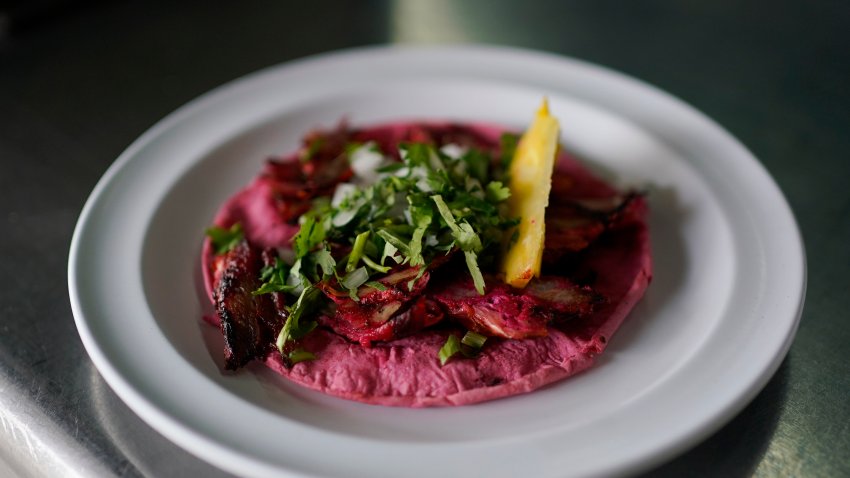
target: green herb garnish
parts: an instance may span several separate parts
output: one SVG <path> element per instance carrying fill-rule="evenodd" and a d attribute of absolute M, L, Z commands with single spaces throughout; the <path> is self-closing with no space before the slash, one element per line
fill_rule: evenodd
<path fill-rule="evenodd" d="M 476 350 L 480 350 L 483 346 L 487 339 L 487 337 L 472 331 L 467 331 L 463 338 L 461 339 L 461 343 Z"/>
<path fill-rule="evenodd" d="M 440 358 L 441 365 L 445 365 L 450 358 L 461 351 L 461 343 L 455 334 L 450 334 L 446 341 L 439 351 L 438 357 Z"/>
<path fill-rule="evenodd" d="M 316 358 L 314 354 L 308 351 L 299 348 L 290 352 L 288 355 L 289 362 L 293 365 L 300 362 L 305 361 L 313 360 Z"/>
<path fill-rule="evenodd" d="M 312 320 L 302 323 L 301 319 L 305 312 L 312 309 L 317 301 L 321 296 L 321 291 L 313 286 L 307 286 L 301 293 L 297 301 L 292 306 L 288 308 L 289 313 L 286 321 L 276 340 L 276 346 L 281 354 L 285 354 L 285 348 L 288 342 L 292 340 L 297 340 L 303 337 L 317 327 L 317 322 Z"/>
<path fill-rule="evenodd" d="M 380 279 L 395 268 L 406 266 L 416 269 L 416 275 L 405 277 L 407 290 L 412 290 L 434 260 L 454 252 L 463 253 L 466 266 L 478 293 L 484 295 L 486 286 L 480 264 L 492 264 L 509 232 L 519 219 L 504 216 L 502 204 L 510 196 L 501 167 L 507 160 L 480 150 L 454 148 L 451 155 L 428 144 L 411 143 L 400 145 L 400 162 L 386 157 L 371 184 L 344 184 L 332 201 L 316 201 L 313 208 L 300 219 L 301 227 L 292 242 L 295 258 L 290 266 L 280 261 L 262 271 L 262 284 L 254 293 L 282 292 L 299 295 L 277 339 L 277 346 L 283 355 L 289 343 L 302 337 L 316 326 L 316 322 L 302 320 L 323 306 L 324 296 L 320 290 L 336 290 L 357 302 L 367 292 L 360 289 L 367 288 L 382 291 L 388 288 Z M 451 335 L 439 353 L 442 364 L 459 351 L 466 354 L 479 349 L 487 338 L 469 331 L 462 339 Z M 516 137 L 503 136 L 501 143 L 511 157 L 516 144 Z M 375 146 L 351 144 L 345 148 L 350 157 L 360 148 Z M 290 364 L 296 361 L 289 355 Z"/>
<path fill-rule="evenodd" d="M 520 138 L 518 135 L 511 133 L 503 133 L 500 137 L 500 160 L 502 171 L 508 171 L 517 147 Z"/>
<path fill-rule="evenodd" d="M 238 245 L 244 237 L 244 233 L 241 224 L 237 222 L 227 229 L 216 226 L 206 229 L 205 233 L 211 240 L 216 254 L 224 254 L 230 251 Z"/>
<path fill-rule="evenodd" d="M 441 348 L 438 355 L 442 365 L 445 365 L 450 358 L 459 353 L 468 358 L 476 357 L 487 340 L 487 337 L 472 331 L 467 331 L 462 339 L 458 339 L 456 335 L 451 334 Z"/>
<path fill-rule="evenodd" d="M 352 245 L 344 272 L 349 273 L 363 263 L 371 275 L 386 273 L 395 263 L 424 268 L 422 274 L 434 258 L 456 250 L 463 252 L 468 270 L 478 292 L 483 295 L 486 286 L 479 265 L 480 254 L 494 255 L 498 250 L 504 233 L 516 224 L 516 219 L 502 216 L 499 205 L 510 196 L 510 191 L 502 182 L 495 179 L 499 169 L 489 154 L 471 148 L 457 157 L 450 156 L 427 144 L 413 143 L 400 146 L 401 162 L 391 162 L 379 168 L 378 180 L 372 185 L 351 189 L 333 206 L 322 211 L 328 225 L 321 233 L 305 232 L 304 237 L 324 237 L 327 242 Z M 301 227 L 311 232 L 317 223 L 309 218 Z"/>
<path fill-rule="evenodd" d="M 260 280 L 264 282 L 260 287 L 252 292 L 253 295 L 257 295 L 275 292 L 289 292 L 295 290 L 297 285 L 288 283 L 290 268 L 286 263 L 277 257 L 273 266 L 267 266 L 262 269 Z"/>

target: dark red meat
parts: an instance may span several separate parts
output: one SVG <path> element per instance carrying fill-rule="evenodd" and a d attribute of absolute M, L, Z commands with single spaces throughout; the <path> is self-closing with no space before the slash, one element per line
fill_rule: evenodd
<path fill-rule="evenodd" d="M 250 293 L 260 286 L 259 278 L 261 268 L 265 265 L 262 257 L 271 258 L 271 252 L 263 253 L 258 249 L 250 246 L 247 241 L 243 241 L 230 252 L 218 257 L 221 271 L 214 293 L 214 300 L 225 342 L 225 368 L 235 370 L 255 358 L 263 358 L 268 351 L 283 323 L 283 317 L 277 312 L 272 295 L 261 295 L 255 296 Z"/>
<path fill-rule="evenodd" d="M 577 286 L 564 278 L 554 276 L 535 278 L 523 289 L 517 289 L 503 283 L 498 277 L 492 276 L 485 278 L 487 284 L 485 296 L 478 294 L 471 279 L 460 275 L 456 280 L 448 281 L 430 295 L 443 306 L 447 314 L 458 321 L 468 329 L 485 335 L 513 339 L 548 336 L 548 325 L 590 315 L 596 305 L 602 302 L 602 298 L 586 287 Z"/>
<path fill-rule="evenodd" d="M 548 264 L 555 263 L 566 254 L 580 251 L 585 249 L 607 230 L 631 223 L 641 218 L 645 205 L 643 197 L 635 192 L 624 196 L 620 195 L 602 198 L 575 199 L 552 196 L 550 203 L 546 210 L 546 231 L 543 263 Z"/>
<path fill-rule="evenodd" d="M 353 300 L 346 291 L 342 291 L 334 278 L 319 284 L 320 289 L 336 304 L 335 312 L 319 319 L 319 323 L 364 346 L 370 346 L 372 342 L 394 340 L 414 333 L 436 323 L 442 319 L 443 315 L 442 311 L 436 303 L 424 297 L 420 297 L 428 282 L 431 273 L 425 272 L 417 279 L 419 268 L 403 266 L 395 269 L 382 278 L 375 280 L 384 286 L 387 290 L 382 290 L 369 286 L 362 286 L 358 293 L 359 301 Z M 407 284 L 415 279 L 412 288 Z"/>
<path fill-rule="evenodd" d="M 337 129 L 328 132 L 316 131 L 305 137 L 301 149 L 292 155 L 280 158 L 272 158 L 266 163 L 259 179 L 268 183 L 275 197 L 278 212 L 282 219 L 288 222 L 294 221 L 302 214 L 308 211 L 312 205 L 311 200 L 316 197 L 332 195 L 337 184 L 349 180 L 353 175 L 346 152 L 346 145 L 351 142 L 351 132 L 343 122 Z"/>

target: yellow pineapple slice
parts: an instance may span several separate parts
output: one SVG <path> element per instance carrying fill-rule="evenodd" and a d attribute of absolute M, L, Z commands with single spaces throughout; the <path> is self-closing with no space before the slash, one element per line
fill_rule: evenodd
<path fill-rule="evenodd" d="M 517 227 L 518 237 L 506 250 L 503 257 L 501 269 L 504 274 L 504 281 L 514 287 L 524 288 L 532 277 L 539 276 L 545 239 L 545 210 L 548 204 L 553 169 L 558 146 L 559 130 L 558 120 L 550 114 L 547 101 L 544 97 L 542 104 L 529 128 L 520 139 L 510 166 L 510 186 L 511 196 L 506 202 L 511 217 L 520 217 L 521 221 Z"/>

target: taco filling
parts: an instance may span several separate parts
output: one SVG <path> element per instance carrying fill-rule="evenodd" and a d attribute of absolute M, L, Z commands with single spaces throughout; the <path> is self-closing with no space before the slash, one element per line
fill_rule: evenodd
<path fill-rule="evenodd" d="M 544 148 L 528 147 L 534 126 L 522 138 L 491 125 L 401 123 L 360 129 L 341 124 L 337 129 L 309 133 L 296 153 L 268 160 L 258 178 L 226 202 L 216 216 L 203 249 L 203 276 L 217 315 L 206 319 L 221 329 L 224 340 L 225 369 L 236 370 L 252 361 L 260 361 L 297 384 L 340 397 L 375 404 L 413 407 L 464 405 L 530 391 L 588 368 L 632 308 L 642 296 L 651 278 L 645 197 L 635 192 L 622 193 L 590 174 L 557 145 L 557 129 L 536 134 L 553 141 L 550 159 Z M 543 175 L 528 175 L 543 150 Z"/>

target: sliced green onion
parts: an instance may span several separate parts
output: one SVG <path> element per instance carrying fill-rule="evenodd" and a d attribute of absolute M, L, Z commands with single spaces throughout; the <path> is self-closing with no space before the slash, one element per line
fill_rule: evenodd
<path fill-rule="evenodd" d="M 472 348 L 477 349 L 481 349 L 486 341 L 488 337 L 472 331 L 467 331 L 463 338 L 461 339 L 461 343 Z"/>
<path fill-rule="evenodd" d="M 387 287 L 383 284 L 379 282 L 375 281 L 367 281 L 364 285 L 374 288 L 380 291 L 386 291 Z"/>
<path fill-rule="evenodd" d="M 473 279 L 474 285 L 479 295 L 485 295 L 485 282 L 477 262 L 477 256 L 474 252 L 466 251 L 464 253 L 468 269 Z"/>
<path fill-rule="evenodd" d="M 363 251 L 367 240 L 371 232 L 367 230 L 357 235 L 354 242 L 345 270 L 348 273 L 352 272 L 356 268 L 362 256 L 364 258 Z"/>
<path fill-rule="evenodd" d="M 445 365 L 447 361 L 461 350 L 461 344 L 459 340 L 455 334 L 450 334 L 445 343 L 441 348 L 439 352 L 439 357 L 441 365 Z"/>
<path fill-rule="evenodd" d="M 340 284 L 343 288 L 354 291 L 366 282 L 369 278 L 369 274 L 365 267 L 360 267 L 348 273 L 348 274 L 340 280 Z"/>
<path fill-rule="evenodd" d="M 414 287 L 416 282 L 423 276 L 427 268 L 424 265 L 419 268 L 417 275 L 407 283 L 408 289 L 408 290 L 412 292 L 413 288 Z"/>
<path fill-rule="evenodd" d="M 367 256 L 363 254 L 362 258 L 363 262 L 369 267 L 374 270 L 383 273 L 385 273 L 391 270 L 391 267 L 381 265 L 376 263 Z"/>
<path fill-rule="evenodd" d="M 291 364 L 293 365 L 303 361 L 315 360 L 316 356 L 311 352 L 307 351 L 303 349 L 296 349 L 288 354 L 288 358 Z"/>
<path fill-rule="evenodd" d="M 393 245 L 397 249 L 401 251 L 405 255 L 409 256 L 410 252 L 408 245 L 403 241 L 389 232 L 385 229 L 379 229 L 376 233 L 388 243 Z"/>

